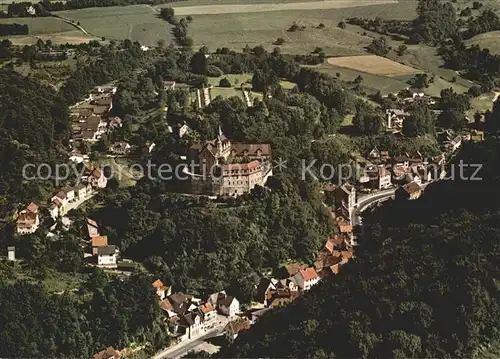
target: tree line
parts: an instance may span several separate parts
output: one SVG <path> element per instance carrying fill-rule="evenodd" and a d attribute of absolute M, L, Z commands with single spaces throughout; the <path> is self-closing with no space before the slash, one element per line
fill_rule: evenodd
<path fill-rule="evenodd" d="M 27 35 L 29 32 L 28 25 L 24 24 L 20 24 L 14 23 L 12 24 L 0 24 L 0 36 L 21 35 Z"/>
<path fill-rule="evenodd" d="M 27 1 L 9 4 L 7 8 L 7 12 L 1 13 L 0 17 L 22 17 L 45 16 L 51 16 L 51 12 L 76 9 L 99 7 L 124 6 L 140 4 L 157 5 L 172 3 L 185 0 L 98 0 L 79 0 L 57 1 L 43 0 L 37 3 L 33 3 Z M 31 7 L 35 10 L 34 14 L 27 10 Z"/>

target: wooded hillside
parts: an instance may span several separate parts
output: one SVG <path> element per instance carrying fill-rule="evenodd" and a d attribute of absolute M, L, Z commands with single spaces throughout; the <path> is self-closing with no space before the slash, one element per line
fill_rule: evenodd
<path fill-rule="evenodd" d="M 251 330 L 240 335 L 234 344 L 218 353 L 218 357 L 313 357 L 320 358 L 343 357 L 347 358 L 430 357 L 470 357 L 481 345 L 498 338 L 496 329 L 500 324 L 500 259 L 500 241 L 498 196 L 494 195 L 498 186 L 498 154 L 499 144 L 496 140 L 487 143 L 465 146 L 460 157 L 470 164 L 476 162 L 486 164 L 480 174 L 484 181 L 447 181 L 434 185 L 418 202 L 399 205 L 391 205 L 365 218 L 365 229 L 356 252 L 356 259 L 345 266 L 343 272 L 333 280 L 324 282 L 291 305 L 264 316 Z"/>

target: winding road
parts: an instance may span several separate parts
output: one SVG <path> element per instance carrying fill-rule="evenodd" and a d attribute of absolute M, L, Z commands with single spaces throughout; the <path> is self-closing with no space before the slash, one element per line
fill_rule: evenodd
<path fill-rule="evenodd" d="M 357 200 L 357 205 L 351 214 L 351 223 L 353 227 L 357 226 L 362 224 L 361 216 L 362 212 L 375 203 L 382 202 L 394 197 L 397 188 L 391 188 L 385 190 L 379 191 L 375 193 L 359 197 Z M 426 187 L 426 186 L 435 181 L 431 181 L 420 185 L 423 191 Z"/>

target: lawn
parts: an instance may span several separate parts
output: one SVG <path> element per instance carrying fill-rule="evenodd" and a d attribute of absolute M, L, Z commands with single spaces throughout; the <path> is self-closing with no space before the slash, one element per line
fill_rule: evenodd
<path fill-rule="evenodd" d="M 246 84 L 245 87 L 247 89 L 251 88 L 251 83 L 252 75 L 250 72 L 245 74 L 228 74 L 218 77 L 208 77 L 209 85 L 213 85 L 212 92 L 212 98 L 215 98 L 217 96 L 221 96 L 224 98 L 228 98 L 234 96 L 238 97 L 245 101 L 243 94 L 241 90 L 241 84 Z M 281 80 L 280 85 L 286 90 L 290 90 L 297 86 L 293 83 L 285 80 Z M 223 87 L 219 87 L 219 83 L 222 78 L 226 78 L 231 82 L 232 87 L 228 88 Z M 250 97 L 251 101 L 256 98 L 262 99 L 263 94 L 258 92 L 250 91 Z"/>

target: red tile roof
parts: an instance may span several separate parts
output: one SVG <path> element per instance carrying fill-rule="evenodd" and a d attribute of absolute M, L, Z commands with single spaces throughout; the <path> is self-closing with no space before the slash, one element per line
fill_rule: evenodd
<path fill-rule="evenodd" d="M 106 236 L 97 236 L 92 238 L 92 246 L 95 247 L 107 246 L 108 244 L 108 237 Z"/>
<path fill-rule="evenodd" d="M 247 153 L 249 154 L 256 155 L 258 150 L 262 151 L 260 155 L 269 156 L 271 152 L 271 148 L 270 144 L 253 144 L 235 143 L 231 143 L 231 151 L 236 153 L 240 155 L 243 155 Z"/>
<path fill-rule="evenodd" d="M 351 225 L 346 223 L 339 223 L 338 225 L 340 233 L 348 233 L 352 232 L 352 228 L 353 229 Z"/>
<path fill-rule="evenodd" d="M 305 281 L 313 280 L 319 277 L 315 269 L 311 267 L 308 268 L 304 269 L 299 272 Z"/>
<path fill-rule="evenodd" d="M 93 359 L 108 359 L 112 358 L 117 359 L 119 358 L 119 353 L 112 347 L 108 347 L 108 348 L 98 353 L 93 356 Z"/>
<path fill-rule="evenodd" d="M 302 269 L 304 268 L 304 266 L 297 263 L 291 263 L 284 266 L 289 276 L 293 276 L 294 275 Z"/>
<path fill-rule="evenodd" d="M 411 194 L 421 191 L 421 187 L 415 182 L 411 182 L 401 187 L 403 188 L 403 189 L 406 193 Z"/>
<path fill-rule="evenodd" d="M 164 299 L 164 300 L 160 302 L 160 308 L 163 310 L 167 311 L 174 312 L 174 308 L 168 299 Z"/>
<path fill-rule="evenodd" d="M 164 286 L 163 282 L 159 279 L 158 279 L 152 283 L 152 285 L 155 289 L 159 289 L 163 287 Z"/>
<path fill-rule="evenodd" d="M 39 209 L 38 205 L 37 205 L 33 202 L 31 202 L 27 207 L 26 209 L 31 212 L 33 213 L 37 213 L 38 211 L 38 207 Z"/>
<path fill-rule="evenodd" d="M 200 311 L 204 313 L 205 314 L 215 310 L 211 303 L 206 303 L 199 306 Z"/>

